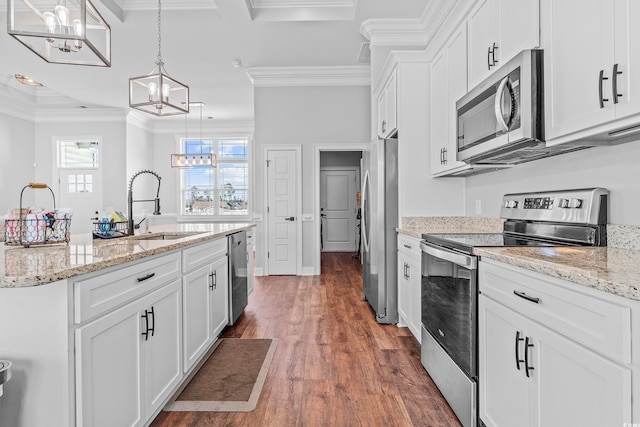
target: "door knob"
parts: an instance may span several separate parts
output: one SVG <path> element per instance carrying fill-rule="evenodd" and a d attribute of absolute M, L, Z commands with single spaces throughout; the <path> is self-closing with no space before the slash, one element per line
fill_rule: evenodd
<path fill-rule="evenodd" d="M 293 217 L 289 217 L 283 218 L 287 221 L 295 221 L 295 217 L 291 216 Z"/>

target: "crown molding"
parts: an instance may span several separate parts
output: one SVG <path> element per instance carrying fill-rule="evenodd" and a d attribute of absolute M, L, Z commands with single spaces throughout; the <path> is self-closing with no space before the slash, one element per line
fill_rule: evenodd
<path fill-rule="evenodd" d="M 361 34 L 371 42 L 371 46 L 427 46 L 437 33 L 442 25 L 453 12 L 459 9 L 461 3 L 473 3 L 477 0 L 434 0 L 429 2 L 420 18 L 412 19 L 387 19 L 383 18 L 369 19 L 362 22 L 360 29 Z"/>
<path fill-rule="evenodd" d="M 57 108 L 45 108 L 47 109 L 37 108 L 35 116 L 36 122 L 41 123 L 57 123 L 108 122 L 126 122 L 125 109 L 103 107 L 93 108 L 61 107 Z"/>
<path fill-rule="evenodd" d="M 16 118 L 33 122 L 35 121 L 36 103 L 35 88 L 27 88 L 17 87 L 8 84 L 0 83 L 0 113 Z"/>
<path fill-rule="evenodd" d="M 370 66 L 318 66 L 316 67 L 255 67 L 247 68 L 246 72 L 250 80 L 255 87 L 295 86 L 368 86 L 371 82 Z"/>

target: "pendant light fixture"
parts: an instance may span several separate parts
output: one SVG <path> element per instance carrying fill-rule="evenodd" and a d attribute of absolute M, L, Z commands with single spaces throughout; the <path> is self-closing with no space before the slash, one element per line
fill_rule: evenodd
<path fill-rule="evenodd" d="M 158 0 L 158 54 L 156 62 L 157 72 L 152 71 L 152 73 L 145 76 L 130 78 L 129 83 L 129 103 L 130 107 L 158 116 L 165 116 L 189 113 L 189 87 L 168 76 L 164 66 L 161 53 L 161 0 Z"/>
<path fill-rule="evenodd" d="M 217 159 L 215 154 L 210 152 L 206 153 L 202 153 L 202 120 L 203 116 L 202 111 L 204 104 L 203 102 L 192 102 L 191 106 L 200 106 L 200 153 L 194 153 L 172 154 L 171 157 L 171 167 L 176 168 L 182 168 L 217 167 Z M 188 139 L 186 115 L 185 117 L 185 140 Z"/>
<path fill-rule="evenodd" d="M 88 0 L 8 0 L 7 7 L 7 25 L 8 33 L 47 62 L 64 64 L 102 66 L 111 67 L 111 31 L 109 26 L 92 3 Z"/>

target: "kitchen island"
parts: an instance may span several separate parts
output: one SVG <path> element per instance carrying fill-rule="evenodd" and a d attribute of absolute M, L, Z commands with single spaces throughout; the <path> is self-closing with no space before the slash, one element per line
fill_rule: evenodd
<path fill-rule="evenodd" d="M 4 260 L 0 268 L 0 358 L 13 361 L 12 380 L 5 385 L 0 405 L 0 426 L 54 426 L 147 425 L 206 354 L 227 322 L 228 311 L 227 264 L 227 235 L 250 229 L 256 224 L 186 224 L 152 226 L 151 233 L 115 239 L 93 240 L 91 235 L 72 236 L 68 245 L 34 246 L 29 248 L 1 246 L 0 255 Z"/>

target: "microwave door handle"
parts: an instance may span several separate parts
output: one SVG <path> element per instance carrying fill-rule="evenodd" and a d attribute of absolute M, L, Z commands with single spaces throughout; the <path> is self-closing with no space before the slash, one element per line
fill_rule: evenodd
<path fill-rule="evenodd" d="M 508 132 L 509 128 L 504 118 L 501 102 L 503 94 L 505 90 L 509 90 L 507 86 L 508 82 L 508 76 L 505 76 L 501 81 L 497 89 L 494 104 L 494 109 L 497 123 L 499 128 L 504 132 Z"/>

